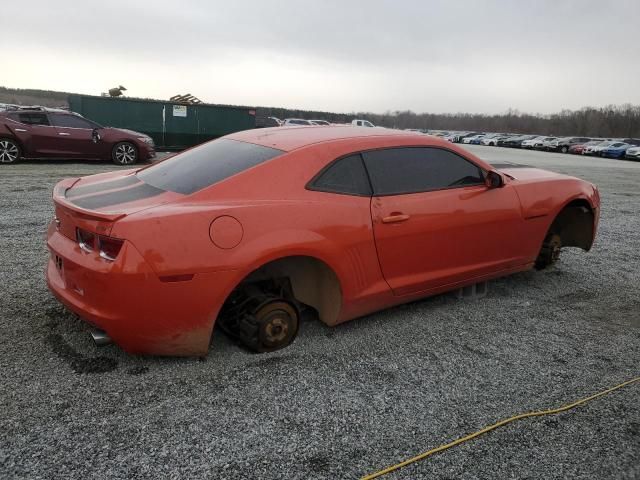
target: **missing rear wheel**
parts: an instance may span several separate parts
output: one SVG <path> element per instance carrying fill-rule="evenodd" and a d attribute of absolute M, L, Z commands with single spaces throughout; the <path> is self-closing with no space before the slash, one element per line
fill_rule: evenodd
<path fill-rule="evenodd" d="M 260 282 L 264 284 L 251 284 L 242 287 L 232 295 L 225 305 L 218 321 L 221 328 L 227 335 L 246 348 L 256 352 L 269 352 L 281 349 L 289 345 L 294 340 L 299 328 L 299 311 L 294 302 L 286 296 L 285 289 L 273 291 L 271 282 Z"/>

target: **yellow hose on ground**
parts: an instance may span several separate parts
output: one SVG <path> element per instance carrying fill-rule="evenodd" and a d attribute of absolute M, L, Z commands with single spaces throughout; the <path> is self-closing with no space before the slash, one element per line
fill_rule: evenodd
<path fill-rule="evenodd" d="M 399 463 L 365 476 L 360 480 L 371 480 L 390 473 L 408 465 L 417 462 L 435 454 L 461 444 L 477 437 L 514 421 L 526 418 L 540 416 L 551 415 L 567 411 L 595 399 L 608 394 L 616 390 L 640 381 L 640 377 L 636 377 L 620 384 L 590 396 L 558 408 L 531 412 L 519 414 L 500 421 L 459 439 L 435 448 L 403 461 Z"/>

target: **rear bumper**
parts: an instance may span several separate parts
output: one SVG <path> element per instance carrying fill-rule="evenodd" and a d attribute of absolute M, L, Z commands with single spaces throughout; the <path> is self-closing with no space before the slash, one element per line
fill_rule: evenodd
<path fill-rule="evenodd" d="M 104 331 L 128 353 L 143 354 L 192 356 L 206 356 L 216 316 L 232 286 L 235 275 L 232 271 L 201 274 L 195 274 L 191 280 L 170 282 L 162 281 L 131 243 L 125 242 L 115 262 L 105 261 L 95 254 L 82 251 L 76 243 L 58 232 L 52 222 L 49 228 L 47 244 L 51 255 L 47 266 L 46 275 L 49 289 L 61 302 L 87 322 Z"/>

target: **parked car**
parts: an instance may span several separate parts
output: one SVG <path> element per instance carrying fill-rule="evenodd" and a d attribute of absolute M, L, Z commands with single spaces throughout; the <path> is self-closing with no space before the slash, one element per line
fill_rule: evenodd
<path fill-rule="evenodd" d="M 260 116 L 262 117 L 256 117 L 256 121 L 255 128 L 267 128 L 283 126 L 282 125 L 284 122 L 276 117 L 269 116 L 271 117 L 266 117 Z"/>
<path fill-rule="evenodd" d="M 303 119 L 289 118 L 290 119 L 285 119 L 282 125 L 283 126 L 312 126 L 313 124 L 308 120 Z"/>
<path fill-rule="evenodd" d="M 520 136 L 514 136 L 504 140 L 501 145 L 506 147 L 515 148 L 520 148 L 523 141 L 532 139 L 538 137 L 535 135 L 522 135 Z"/>
<path fill-rule="evenodd" d="M 602 140 L 591 140 L 585 143 L 581 143 L 572 145 L 569 149 L 569 153 L 574 154 L 583 154 L 584 150 L 589 147 L 595 146 L 602 142 Z"/>
<path fill-rule="evenodd" d="M 320 120 L 315 119 L 309 121 L 314 125 L 323 126 L 327 126 L 331 125 L 330 122 L 329 122 L 325 120 Z"/>
<path fill-rule="evenodd" d="M 458 132 L 460 133 L 456 135 L 453 140 L 454 143 L 464 143 L 464 139 L 468 137 L 474 136 L 480 134 L 477 132 Z"/>
<path fill-rule="evenodd" d="M 482 141 L 480 140 L 486 136 L 483 134 L 475 134 L 477 135 L 467 136 L 462 139 L 462 143 L 465 144 L 478 144 Z"/>
<path fill-rule="evenodd" d="M 502 135 L 498 134 L 500 135 L 486 137 L 482 139 L 482 144 L 488 146 L 498 146 L 500 142 L 510 138 L 510 135 Z"/>
<path fill-rule="evenodd" d="M 452 143 L 457 143 L 458 140 L 461 134 L 462 133 L 457 132 L 453 132 L 444 136 L 443 138 L 448 141 Z"/>
<path fill-rule="evenodd" d="M 628 149 L 627 149 L 625 153 L 625 158 L 631 160 L 640 160 L 640 147 L 632 147 Z"/>
<path fill-rule="evenodd" d="M 497 146 L 506 147 L 507 145 L 506 146 L 507 141 L 508 141 L 513 138 L 520 137 L 520 135 L 509 135 L 498 139 L 498 141 Z"/>
<path fill-rule="evenodd" d="M 493 167 L 465 150 L 436 137 L 387 129 L 352 130 L 334 126 L 319 128 L 275 129 L 266 137 L 261 130 L 241 131 L 190 149 L 148 167 L 63 180 L 53 188 L 55 216 L 48 229 L 49 260 L 46 274 L 49 288 L 60 301 L 92 325 L 95 335 L 104 342 L 111 340 L 132 354 L 206 355 L 215 324 L 249 350 L 270 351 L 285 347 L 295 339 L 302 309 L 314 312 L 329 327 L 385 308 L 490 279 L 555 263 L 562 247 L 591 248 L 598 223 L 600 203 L 597 187 L 587 181 L 532 168 Z"/>
<path fill-rule="evenodd" d="M 450 132 L 446 131 L 432 130 L 426 130 L 424 133 L 439 137 L 445 137 L 450 135 Z"/>
<path fill-rule="evenodd" d="M 552 142 L 554 142 L 559 139 L 556 137 L 547 137 L 547 139 L 542 141 L 541 143 L 537 143 L 534 147 L 535 149 L 540 150 L 547 150 L 545 151 L 551 150 L 551 146 Z"/>
<path fill-rule="evenodd" d="M 567 153 L 572 145 L 578 144 L 585 143 L 592 139 L 585 137 L 561 137 L 549 143 L 548 149 L 552 151 L 557 151 L 563 153 Z"/>
<path fill-rule="evenodd" d="M 630 144 L 634 146 L 640 146 L 640 139 L 636 138 L 621 138 L 623 139 L 619 139 L 619 141 Z"/>
<path fill-rule="evenodd" d="M 634 146 L 628 143 L 620 142 L 616 142 L 600 150 L 599 154 L 603 157 L 610 158 L 624 158 L 626 150 Z"/>
<path fill-rule="evenodd" d="M 366 120 L 360 119 L 355 119 L 350 123 L 354 126 L 369 127 L 374 127 L 374 125 L 370 122 Z"/>
<path fill-rule="evenodd" d="M 544 150 L 546 145 L 547 145 L 552 141 L 556 140 L 557 138 L 558 137 L 549 136 L 543 137 L 539 137 L 539 138 L 533 142 L 533 149 L 540 150 Z"/>
<path fill-rule="evenodd" d="M 478 145 L 485 145 L 484 141 L 487 140 L 497 139 L 498 138 L 504 136 L 504 134 L 492 133 L 488 133 L 490 134 L 484 134 L 478 139 L 470 143 Z"/>
<path fill-rule="evenodd" d="M 155 156 L 153 140 L 147 135 L 129 130 L 105 127 L 72 112 L 62 110 L 41 108 L 31 110 L 27 109 L 0 111 L 0 163 L 14 163 L 21 159 L 51 159 L 58 158 L 71 159 L 110 160 L 119 165 L 131 165 L 140 160 L 147 160 Z"/>
<path fill-rule="evenodd" d="M 586 146 L 583 150 L 583 155 L 599 155 L 601 151 L 608 147 L 617 142 L 614 140 L 607 140 L 599 142 L 595 145 Z"/>
<path fill-rule="evenodd" d="M 536 136 L 536 137 L 521 141 L 521 148 L 532 149 L 535 147 L 536 143 L 542 144 L 547 137 L 545 136 Z"/>

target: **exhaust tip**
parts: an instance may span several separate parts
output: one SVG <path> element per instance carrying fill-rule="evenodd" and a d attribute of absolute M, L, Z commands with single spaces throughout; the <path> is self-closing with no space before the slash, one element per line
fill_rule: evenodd
<path fill-rule="evenodd" d="M 101 330 L 91 330 L 90 333 L 95 345 L 99 347 L 102 346 L 108 345 L 112 343 L 111 339 L 107 333 Z"/>

